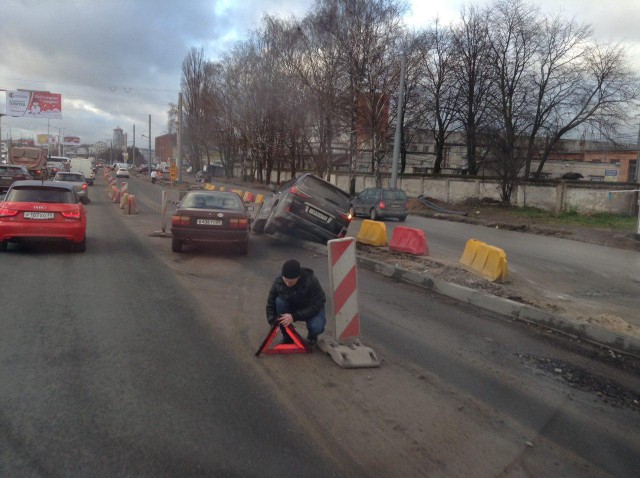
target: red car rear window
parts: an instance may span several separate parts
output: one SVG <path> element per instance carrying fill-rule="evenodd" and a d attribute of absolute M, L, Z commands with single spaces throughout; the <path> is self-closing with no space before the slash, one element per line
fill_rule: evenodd
<path fill-rule="evenodd" d="M 11 189 L 5 198 L 5 201 L 10 202 L 33 202 L 74 204 L 77 202 L 74 193 L 67 189 L 51 187 L 37 187 L 23 186 Z"/>

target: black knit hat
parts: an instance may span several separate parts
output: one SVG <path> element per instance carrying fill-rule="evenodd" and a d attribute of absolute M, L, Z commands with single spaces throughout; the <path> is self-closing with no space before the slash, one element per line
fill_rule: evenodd
<path fill-rule="evenodd" d="M 300 277 L 300 264 L 296 259 L 291 259 L 284 263 L 282 270 L 282 277 L 289 279 L 294 279 Z"/>

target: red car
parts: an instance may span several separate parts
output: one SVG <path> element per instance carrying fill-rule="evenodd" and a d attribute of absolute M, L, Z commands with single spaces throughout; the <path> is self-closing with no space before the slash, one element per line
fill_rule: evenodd
<path fill-rule="evenodd" d="M 6 251 L 9 242 L 18 242 L 30 240 L 59 241 L 68 241 L 77 252 L 86 252 L 86 211 L 72 185 L 53 181 L 15 181 L 0 204 L 0 251 Z"/>

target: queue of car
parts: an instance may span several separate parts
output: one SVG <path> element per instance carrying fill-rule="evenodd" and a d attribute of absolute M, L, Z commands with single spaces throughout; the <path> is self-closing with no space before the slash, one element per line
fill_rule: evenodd
<path fill-rule="evenodd" d="M 173 252 L 180 253 L 186 245 L 209 245 L 214 244 L 231 247 L 244 255 L 248 254 L 250 230 L 257 234 L 285 234 L 323 243 L 333 239 L 344 237 L 353 218 L 359 214 L 378 220 L 394 218 L 404 222 L 408 213 L 408 197 L 402 189 L 369 188 L 352 197 L 337 187 L 313 174 L 307 173 L 283 183 L 279 188 L 270 185 L 271 195 L 265 198 L 254 219 L 240 196 L 234 192 L 199 190 L 188 192 L 177 205 L 171 224 Z M 86 250 L 86 212 L 83 205 L 89 202 L 87 183 L 82 173 L 57 172 L 53 181 L 13 180 L 4 199 L 0 195 L 0 248 L 6 251 L 8 243 L 38 238 L 63 239 L 71 242 L 77 250 Z M 129 177 L 128 167 L 118 164 L 115 170 L 116 177 Z M 17 178 L 25 178 L 23 170 Z"/>

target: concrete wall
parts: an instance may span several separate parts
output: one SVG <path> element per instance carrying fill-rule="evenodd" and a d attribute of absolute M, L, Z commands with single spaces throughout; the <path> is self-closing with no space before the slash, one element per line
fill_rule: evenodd
<path fill-rule="evenodd" d="M 637 192 L 622 192 L 639 188 L 632 184 L 615 184 L 583 181 L 548 181 L 523 183 L 514 190 L 512 197 L 512 204 L 522 207 L 527 206 L 555 212 L 575 210 L 580 213 L 607 213 L 632 215 L 636 213 Z M 500 183 L 495 180 L 486 180 L 470 178 L 446 177 L 409 177 L 405 176 L 398 179 L 398 187 L 404 189 L 411 198 L 422 195 L 452 204 L 462 202 L 467 199 L 478 199 L 489 198 L 500 201 Z M 375 187 L 375 178 L 369 175 L 365 176 L 359 175 L 356 179 L 356 192 L 368 187 Z M 339 173 L 332 175 L 331 182 L 348 192 L 348 175 Z M 383 184 L 387 188 L 390 180 L 384 177 Z"/>
<path fill-rule="evenodd" d="M 609 191 L 627 191 L 639 188 L 633 184 L 609 183 L 585 181 L 539 181 L 520 184 L 512 193 L 512 204 L 522 207 L 527 206 L 557 212 L 574 210 L 580 213 L 594 213 L 598 212 L 629 215 L 636 215 L 637 193 L 609 193 Z M 422 195 L 451 204 L 462 202 L 468 199 L 479 199 L 488 198 L 500 201 L 500 183 L 495 180 L 486 180 L 464 177 L 402 176 L 398 178 L 398 187 L 403 188 L 410 198 Z M 345 191 L 349 191 L 349 178 L 347 173 L 333 173 L 329 181 Z M 356 177 L 356 192 L 369 187 L 375 187 L 375 176 L 359 174 Z M 382 182 L 384 187 L 389 187 L 390 178 L 385 176 Z M 285 173 L 283 177 L 287 180 L 291 174 Z M 275 181 L 276 176 L 273 172 L 271 181 Z M 240 173 L 238 168 L 235 172 L 238 178 Z"/>

